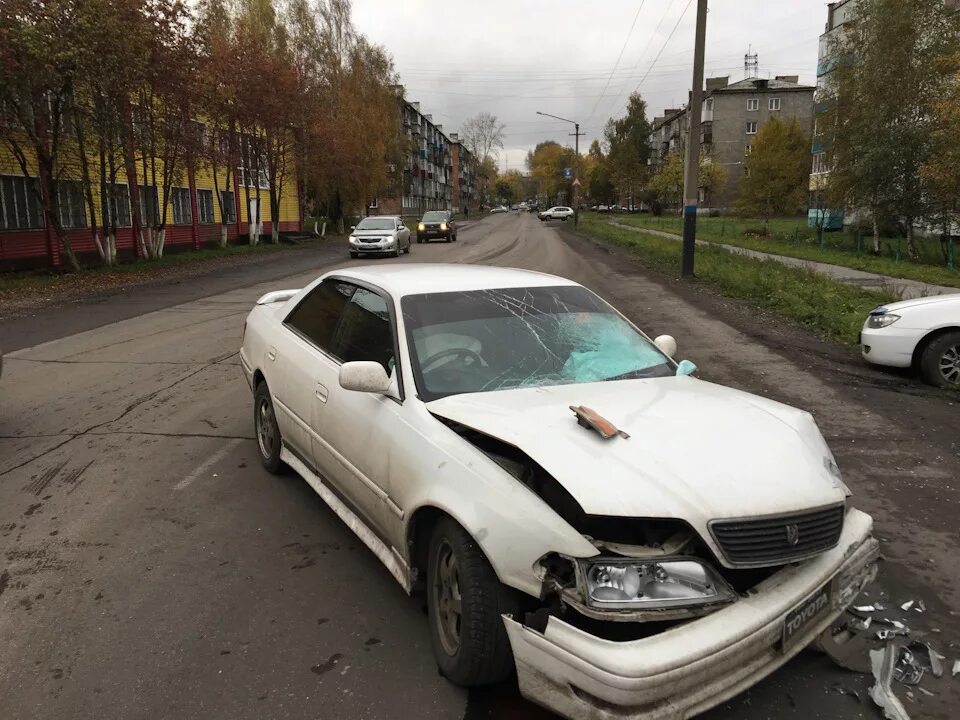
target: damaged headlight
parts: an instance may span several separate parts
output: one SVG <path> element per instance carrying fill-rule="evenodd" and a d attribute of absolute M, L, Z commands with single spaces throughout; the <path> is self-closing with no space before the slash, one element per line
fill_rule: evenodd
<path fill-rule="evenodd" d="M 679 607 L 730 601 L 736 595 L 726 582 L 708 565 L 692 558 L 679 558 L 650 561 L 643 561 L 626 558 L 604 558 L 578 561 L 583 581 L 587 605 L 600 609 L 634 609 Z"/>

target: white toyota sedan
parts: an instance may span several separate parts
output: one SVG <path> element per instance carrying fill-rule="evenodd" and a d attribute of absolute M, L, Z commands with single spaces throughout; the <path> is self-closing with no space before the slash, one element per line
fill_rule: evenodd
<path fill-rule="evenodd" d="M 358 258 L 361 254 L 392 255 L 398 257 L 403 253 L 409 253 L 411 248 L 410 232 L 400 216 L 370 216 L 364 218 L 355 226 L 351 227 L 351 233 L 348 239 L 350 258 Z"/>
<path fill-rule="evenodd" d="M 497 682 L 516 670 L 523 695 L 569 718 L 679 718 L 696 714 L 746 689 L 783 664 L 830 626 L 875 574 L 878 549 L 869 516 L 853 508 L 833 456 L 808 412 L 697 379 L 690 361 L 675 362 L 676 343 L 668 335 L 652 340 L 598 296 L 572 281 L 536 272 L 464 265 L 379 265 L 331 271 L 301 290 L 272 292 L 262 297 L 247 318 L 240 357 L 253 394 L 255 431 L 263 465 L 272 473 L 290 467 L 310 484 L 410 593 L 425 594 L 435 661 L 449 681 L 465 686 Z"/>
<path fill-rule="evenodd" d="M 903 368 L 912 367 L 919 371 L 925 381 L 934 385 L 960 387 L 960 294 L 947 294 L 907 300 L 879 306 L 869 313 L 860 336 L 861 350 L 864 360 L 874 364 Z"/>

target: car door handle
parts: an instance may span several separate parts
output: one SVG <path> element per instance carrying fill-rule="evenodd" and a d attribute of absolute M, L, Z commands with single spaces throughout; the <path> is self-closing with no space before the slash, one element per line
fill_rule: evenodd
<path fill-rule="evenodd" d="M 275 361 L 277 354 L 275 347 L 270 347 L 267 351 L 267 356 L 270 361 Z"/>
<path fill-rule="evenodd" d="M 326 403 L 328 398 L 328 389 L 322 384 L 318 382 L 315 389 L 315 395 L 321 402 Z"/>

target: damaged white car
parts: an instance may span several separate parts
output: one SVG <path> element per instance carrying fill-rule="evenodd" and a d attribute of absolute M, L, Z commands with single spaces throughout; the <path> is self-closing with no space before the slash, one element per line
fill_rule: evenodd
<path fill-rule="evenodd" d="M 534 272 L 462 265 L 405 265 L 336 270 L 304 288 L 264 295 L 247 318 L 240 358 L 254 395 L 255 428 L 263 464 L 274 473 L 289 465 L 307 481 L 373 551 L 408 592 L 426 593 L 433 647 L 441 672 L 459 686 L 496 682 L 516 670 L 523 695 L 569 718 L 680 718 L 694 715 L 737 694 L 785 663 L 826 629 L 876 573 L 878 550 L 870 517 L 853 508 L 832 455 L 809 413 L 694 378 L 692 363 L 672 360 L 677 345 L 668 335 L 652 340 L 594 293 L 568 280 Z"/>

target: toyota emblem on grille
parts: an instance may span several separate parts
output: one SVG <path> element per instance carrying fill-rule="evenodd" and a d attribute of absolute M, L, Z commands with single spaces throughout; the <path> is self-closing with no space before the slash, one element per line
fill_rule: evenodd
<path fill-rule="evenodd" d="M 786 539 L 789 545 L 794 546 L 798 544 L 800 539 L 799 526 L 796 524 L 788 524 L 785 526 L 786 534 Z"/>

